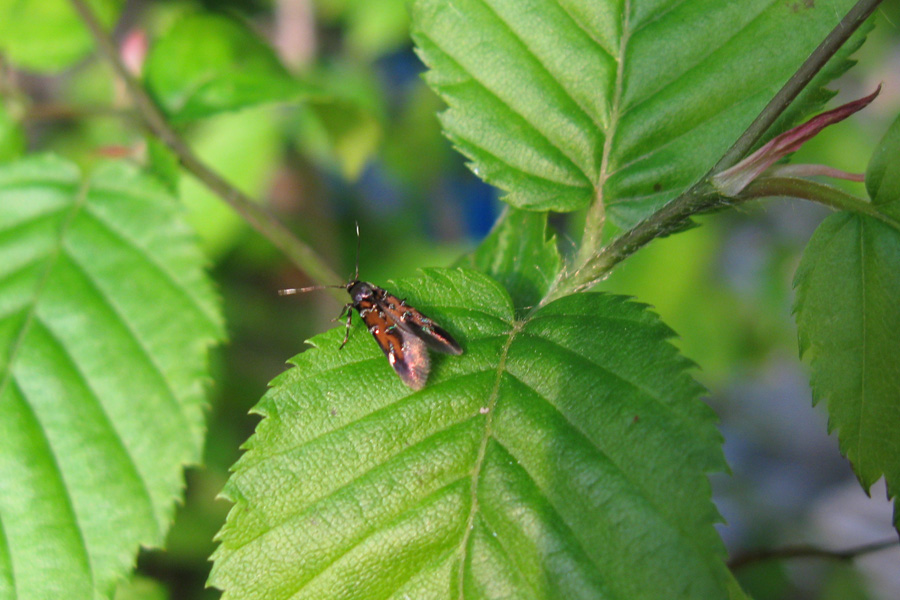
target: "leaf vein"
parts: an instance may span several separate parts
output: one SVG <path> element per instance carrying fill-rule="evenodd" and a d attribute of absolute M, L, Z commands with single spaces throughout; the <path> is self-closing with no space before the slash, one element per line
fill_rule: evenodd
<path fill-rule="evenodd" d="M 393 589 L 388 590 L 386 594 L 383 598 L 389 598 L 410 581 L 430 567 L 439 565 L 450 557 L 453 556 L 455 548 L 451 546 L 444 552 L 438 555 L 432 560 L 422 565 L 418 571 L 411 572 L 408 577 L 403 578 Z M 407 595 L 404 600 L 410 599 Z"/>
<path fill-rule="evenodd" d="M 146 361 L 151 368 L 151 372 L 157 376 L 163 388 L 167 393 L 163 395 L 174 409 L 186 431 L 192 430 L 190 421 L 184 412 L 185 408 L 180 401 L 176 392 L 152 353 L 126 316 L 120 312 L 109 295 L 103 291 L 94 275 L 87 270 L 76 257 L 66 251 L 66 255 L 71 261 L 72 266 L 82 274 L 103 304 L 115 316 Z"/>
<path fill-rule="evenodd" d="M 603 124 L 599 122 L 589 113 L 588 109 L 577 100 L 559 78 L 557 74 L 539 58 L 526 42 L 505 18 L 492 6 L 488 0 L 478 0 L 495 18 L 511 36 L 515 38 L 527 52 L 532 59 L 549 78 L 558 89 L 573 105 L 579 109 L 583 116 L 595 126 L 599 132 L 604 130 Z M 551 0 L 544 0 L 549 5 L 561 8 L 558 2 L 554 2 Z M 564 11 L 567 16 L 571 16 L 568 12 Z M 583 168 L 582 170 L 587 177 L 587 174 Z"/>
<path fill-rule="evenodd" d="M 861 341 L 862 345 L 861 354 L 860 383 L 860 395 L 857 437 L 857 454 L 856 469 L 859 474 L 864 475 L 862 442 L 863 438 L 863 421 L 865 417 L 867 400 L 866 396 L 868 331 L 867 326 L 866 262 L 865 235 L 865 220 L 862 216 L 855 219 L 859 224 L 860 277 L 861 299 L 861 308 L 860 312 L 861 324 Z"/>
<path fill-rule="evenodd" d="M 149 513 L 158 531 L 164 531 L 165 527 L 156 517 L 154 503 L 147 482 L 141 473 L 135 460 L 102 403 L 97 392 L 93 389 L 91 382 L 79 367 L 78 363 L 65 344 L 57 338 L 52 329 L 37 316 L 36 322 L 42 326 L 50 340 L 56 345 L 58 350 L 67 360 L 83 385 L 91 393 L 87 395 L 102 417 L 102 423 L 98 423 L 108 431 L 124 457 L 127 465 L 131 470 L 146 501 Z"/>
<path fill-rule="evenodd" d="M 300 518 L 313 506 L 326 501 L 334 495 L 355 485 L 361 480 L 388 463 L 392 460 L 404 454 L 413 452 L 435 436 L 445 432 L 454 427 L 465 425 L 481 416 L 477 414 L 449 426 L 435 431 L 412 446 L 404 447 L 398 452 L 362 471 L 320 497 L 314 499 L 299 510 L 284 515 L 281 519 L 274 523 L 267 522 L 269 529 L 261 532 L 245 540 L 239 545 L 232 546 L 232 549 L 238 549 L 246 546 L 264 537 L 272 531 Z M 300 449 L 312 441 L 291 448 Z M 284 453 L 287 451 L 280 451 L 270 456 L 276 456 Z M 358 422 L 375 413 L 370 413 L 356 422 Z M 455 479 L 451 484 L 466 478 L 465 477 Z M 315 438 L 318 439 L 327 435 L 327 433 Z M 431 495 L 417 499 L 421 501 Z"/>
<path fill-rule="evenodd" d="M 671 16 L 672 13 L 686 3 L 688 0 L 677 0 L 664 10 L 654 13 L 651 18 L 638 25 L 630 31 L 629 35 L 633 36 L 651 24 L 658 23 Z"/>
<path fill-rule="evenodd" d="M 498 536 L 492 534 L 496 534 L 496 530 L 488 525 L 487 513 L 479 512 L 479 519 L 483 524 L 489 535 L 488 540 L 495 545 L 506 558 L 506 561 L 519 576 L 519 578 L 525 585 L 530 596 L 537 600 L 541 600 L 543 597 L 535 588 L 531 580 L 528 578 L 524 569 L 512 555 L 509 548 L 505 547 Z M 522 592 L 521 588 L 516 591 Z"/>
<path fill-rule="evenodd" d="M 593 41 L 600 50 L 614 61 L 618 62 L 618 58 L 614 54 L 613 50 L 607 48 L 600 39 L 596 36 L 594 32 L 582 24 L 571 11 L 566 0 L 558 0 L 556 4 L 571 20 L 579 29 L 585 33 L 587 37 Z"/>
<path fill-rule="evenodd" d="M 46 450 L 48 461 L 52 467 L 55 474 L 63 491 L 63 496 L 61 500 L 64 505 L 64 509 L 69 514 L 74 531 L 78 538 L 79 548 L 84 569 L 88 576 L 91 589 L 95 589 L 95 576 L 85 535 L 78 517 L 70 490 L 63 472 L 53 448 L 50 438 L 45 435 L 46 431 L 28 399 L 27 395 L 15 380 L 12 384 L 18 392 L 18 396 L 23 399 L 23 408 L 29 412 L 31 417 L 38 426 L 37 431 L 44 443 Z"/>
<path fill-rule="evenodd" d="M 670 405 L 666 403 L 660 395 L 655 391 L 627 378 L 604 365 L 572 349 L 567 347 L 552 339 L 525 330 L 522 334 L 535 339 L 541 340 L 557 348 L 562 352 L 573 357 L 598 369 L 639 392 L 644 396 L 654 401 L 668 414 L 672 416 L 678 421 L 683 421 L 683 418 L 674 411 Z"/>
<path fill-rule="evenodd" d="M 530 390 L 556 412 L 570 428 L 583 438 L 594 451 L 606 460 L 635 491 L 635 495 L 643 499 L 647 504 L 660 518 L 664 522 L 669 524 L 685 542 L 687 546 L 696 549 L 702 556 L 702 549 L 699 545 L 698 537 L 691 531 L 684 529 L 685 523 L 670 520 L 667 514 L 659 505 L 646 491 L 639 481 L 630 476 L 628 472 L 617 464 L 608 453 L 602 451 L 581 428 L 569 419 L 567 415 L 536 389 L 509 372 L 508 375 Z M 570 531 L 582 550 L 596 568 L 601 572 L 600 567 L 594 560 L 592 554 L 586 551 L 578 538 L 577 530 L 570 527 L 568 523 L 543 489 L 529 473 L 529 478 L 542 493 L 553 510 Z"/>
<path fill-rule="evenodd" d="M 637 102 L 627 107 L 621 114 L 621 117 L 641 107 L 653 99 L 664 91 L 679 83 L 682 78 L 695 71 L 729 43 L 741 34 L 758 19 L 759 19 L 774 2 L 765 7 L 753 18 L 744 23 L 742 27 L 733 31 L 731 35 L 719 45 L 715 47 L 707 47 L 707 52 L 701 56 L 691 65 L 683 70 L 676 78 L 669 81 L 660 81 L 661 85 L 657 88 L 651 91 Z"/>
<path fill-rule="evenodd" d="M 25 219 L 9 224 L 9 226 L 0 228 L 0 235 L 4 235 L 11 232 L 14 234 L 20 230 L 33 225 L 41 221 L 58 217 L 60 213 L 64 213 L 71 207 L 68 205 L 55 206 L 48 210 L 30 215 Z"/>
<path fill-rule="evenodd" d="M 92 209 L 88 203 L 84 214 L 90 217 L 99 225 L 126 245 L 134 250 L 166 280 L 182 296 L 195 308 L 198 313 L 204 317 L 208 324 L 217 329 L 219 328 L 218 320 L 214 315 L 212 306 L 208 311 L 203 305 L 190 288 L 181 283 L 172 272 L 156 259 L 152 252 L 142 246 L 136 241 L 118 228 L 103 216 Z"/>
<path fill-rule="evenodd" d="M 393 516 L 390 520 L 378 526 L 373 526 L 363 532 L 337 553 L 333 558 L 323 565 L 298 587 L 290 592 L 288 599 L 293 598 L 311 583 L 326 572 L 330 568 L 364 542 L 380 532 L 399 522 L 422 505 L 434 501 L 447 494 L 451 488 L 461 481 L 465 480 L 466 476 L 461 476 L 451 481 L 423 497 L 419 498 L 407 508 Z M 298 518 L 307 511 L 303 511 L 294 516 Z"/>
<path fill-rule="evenodd" d="M 534 135 L 544 140 L 548 146 L 552 147 L 558 152 L 560 157 L 564 158 L 571 168 L 580 173 L 590 185 L 586 187 L 592 187 L 592 178 L 581 166 L 555 143 L 548 138 L 546 134 L 534 126 L 532 121 L 515 109 L 506 101 L 479 79 L 470 71 L 466 69 L 455 60 L 450 53 L 435 40 L 423 32 L 418 35 L 430 42 L 443 53 L 447 60 L 455 63 L 457 67 L 469 76 L 469 80 L 502 105 L 510 113 L 519 119 L 521 126 L 526 127 L 532 131 Z M 533 174 L 518 168 L 514 168 L 516 171 L 551 181 L 553 181 L 541 175 Z M 467 142 L 476 147 L 480 146 L 467 139 Z M 508 164 L 505 160 L 500 162 Z"/>
<path fill-rule="evenodd" d="M 18 598 L 19 594 L 17 587 L 17 581 L 12 558 L 12 550 L 10 545 L 10 541 L 5 532 L 3 521 L 4 516 L 2 511 L 0 511 L 0 547 L 2 556 L 7 557 L 2 566 L 9 575 L 9 584 L 13 591 L 13 598 Z"/>
<path fill-rule="evenodd" d="M 506 363 L 509 351 L 514 339 L 524 326 L 524 322 L 520 321 L 515 323 L 513 330 L 508 334 L 508 338 L 501 352 L 496 369 L 496 377 L 491 395 L 486 405 L 487 412 L 481 442 L 479 446 L 478 454 L 471 474 L 470 509 L 464 533 L 459 547 L 460 561 L 457 577 L 459 600 L 464 600 L 464 581 L 468 542 L 473 526 L 475 517 L 479 512 L 477 494 L 478 481 L 486 456 L 488 442 L 493 436 L 491 428 L 499 395 L 500 385 L 503 373 L 506 372 Z"/>

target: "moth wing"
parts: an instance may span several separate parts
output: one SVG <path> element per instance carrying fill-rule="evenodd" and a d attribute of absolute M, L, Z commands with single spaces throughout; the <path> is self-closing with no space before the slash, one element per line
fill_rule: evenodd
<path fill-rule="evenodd" d="M 447 354 L 459 355 L 463 353 L 463 349 L 451 334 L 438 325 L 420 311 L 407 305 L 395 296 L 386 293 L 382 301 L 384 311 L 401 327 L 406 329 L 417 337 L 421 338 L 430 349 Z"/>
<path fill-rule="evenodd" d="M 421 339 L 404 331 L 402 335 L 402 341 L 401 352 L 393 352 L 388 354 L 388 360 L 403 382 L 414 390 L 419 390 L 425 385 L 430 369 L 430 360 L 425 342 Z"/>
<path fill-rule="evenodd" d="M 458 355 L 463 354 L 463 349 L 455 339 L 445 330 L 432 322 L 427 325 L 420 325 L 414 322 L 407 322 L 407 326 L 433 350 L 447 354 Z"/>
<path fill-rule="evenodd" d="M 430 369 L 430 361 L 425 342 L 406 328 L 398 325 L 385 313 L 373 307 L 364 313 L 363 320 L 379 346 L 387 357 L 390 364 L 404 383 L 414 390 L 419 390 L 425 385 Z"/>

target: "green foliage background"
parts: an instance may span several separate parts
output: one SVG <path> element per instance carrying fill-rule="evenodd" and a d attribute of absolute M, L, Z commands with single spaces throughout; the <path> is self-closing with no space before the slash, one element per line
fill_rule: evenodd
<path fill-rule="evenodd" d="M 417 80 L 406 76 L 398 86 L 386 63 L 405 60 L 406 20 L 398 1 L 319 1 L 316 6 L 323 44 L 298 85 L 269 49 L 190 3 L 153 3 L 141 7 L 140 20 L 160 34 L 145 65 L 146 84 L 175 120 L 208 117 L 183 131 L 202 157 L 255 197 L 271 196 L 286 221 L 346 272 L 352 271 L 355 240 L 351 222 L 358 218 L 363 234 L 360 272 L 373 281 L 397 280 L 415 298 L 418 266 L 449 264 L 474 245 L 477 237 L 464 214 L 470 207 L 453 187 L 478 185 L 443 139 L 434 116 L 441 102 Z M 210 419 L 201 469 L 189 471 L 186 504 L 180 508 L 164 551 L 144 552 L 139 559 L 137 581 L 119 588 L 120 598 L 216 597 L 215 590 L 202 590 L 215 535 L 229 506 L 212 498 L 225 486 L 229 465 L 252 463 L 252 451 L 238 462 L 240 444 L 249 438 L 258 420 L 245 415 L 286 359 L 300 350 L 302 341 L 327 328 L 339 305 L 324 297 L 277 299 L 273 290 L 298 283 L 294 272 L 276 252 L 190 177 L 176 178 L 167 151 L 151 144 L 146 151 L 161 180 L 145 184 L 158 195 L 175 188 L 188 208 L 187 220 L 197 229 L 219 286 L 231 343 L 212 356 Z M 798 236 L 779 239 L 759 256 L 763 266 L 747 280 L 735 284 L 720 276 L 731 267 L 719 259 L 730 236 L 750 221 L 764 231 L 767 214 L 751 207 L 746 214 L 702 219 L 704 227 L 654 243 L 602 285 L 607 290 L 631 294 L 650 304 L 681 337 L 672 341 L 703 368 L 696 376 L 711 387 L 718 406 L 727 417 L 730 391 L 743 382 L 736 373 L 765 377 L 768 357 L 795 354 L 794 328 L 788 318 L 790 274 L 811 227 Z M 37 115 L 32 100 L 4 89 L 0 117 L 0 163 L 22 155 L 28 142 L 73 158 L 85 172 L 94 169 L 111 149 L 137 147 L 141 136 L 115 116 L 70 120 L 46 120 Z M 91 51 L 85 36 L 63 12 L 28 19 L 29 23 L 43 22 L 60 43 L 43 53 L 27 46 L 36 36 L 29 30 L 12 30 L 13 19 L 0 19 L 0 44 L 5 56 L 24 67 L 57 72 Z M 856 125 L 842 124 L 842 134 L 803 151 L 844 169 L 862 171 L 874 142 L 894 116 L 874 109 Z M 188 90 L 172 85 L 166 35 L 191 26 L 201 42 L 206 31 L 220 32 L 204 56 L 221 59 L 224 68 L 192 73 L 189 51 L 177 63 L 204 84 Z M 54 81 L 59 98 L 76 106 L 109 105 L 117 101 L 105 66 L 89 60 Z M 467 264 L 498 274 L 508 273 L 508 265 L 523 260 L 539 275 L 560 260 L 550 252 L 524 258 L 497 233 Z M 646 181 L 611 182 L 626 198 L 639 197 L 641 202 L 615 207 L 617 223 L 631 223 L 681 182 L 663 178 L 665 189 L 649 189 Z M 521 280 L 509 298 L 485 303 L 504 306 L 507 320 L 530 309 L 548 282 L 538 278 Z M 897 42 L 889 27 L 875 30 L 862 52 L 866 69 Z M 443 117 L 452 140 L 476 161 L 485 158 L 475 152 L 460 119 L 452 111 Z M 268 3 L 238 3 L 228 7 L 242 18 L 264 22 L 271 17 Z M 478 170 L 504 188 L 503 165 L 482 161 Z M 183 461 L 198 461 L 199 429 L 193 426 L 184 456 Z M 259 410 L 273 418 L 282 391 L 272 391 Z M 331 331 L 318 338 L 319 352 L 328 353 L 340 336 Z M 114 20 L 119 3 L 94 3 L 108 23 Z M 579 213 L 562 224 L 561 246 L 567 248 L 566 232 L 578 231 Z M 159 544 L 163 527 L 134 537 L 136 542 Z M 758 598 L 790 597 L 791 583 L 787 582 Z M 474 350 L 461 368 L 472 369 L 490 359 Z M 512 221 L 542 238 L 541 222 Z M 451 363 L 436 366 L 436 381 L 453 376 Z M 585 196 L 568 193 L 566 208 L 583 207 Z M 366 396 L 366 372 L 359 376 L 355 393 Z M 703 468 L 722 467 L 719 457 L 707 455 Z M 0 15 L 8 16 L 15 2 L 0 2 Z M 368 342 L 357 329 L 353 341 L 358 349 Z M 438 81 L 463 97 L 466 87 Z M 77 172 L 77 166 L 56 164 L 57 172 Z M 673 165 L 676 147 L 658 160 Z M 220 325 L 210 325 L 209 338 L 221 337 Z M 262 106 L 239 112 L 226 111 L 249 103 Z M 166 510 L 157 506 L 159 523 L 169 519 Z M 423 234 L 426 223 L 442 244 Z M 502 143 L 521 152 L 520 139 Z M 354 360 L 352 346 L 338 359 Z M 227 487 L 234 500 L 239 478 Z M 236 56 L 243 61 L 241 68 L 230 70 Z M 303 108 L 284 108 L 302 98 Z M 465 319 L 453 316 L 470 336 Z M 443 315 L 440 304 L 423 304 Z M 381 357 L 371 368 L 387 369 Z M 432 298 L 449 293 L 436 287 Z M 767 572 L 761 580 L 781 580 Z M 290 383 L 291 370 L 278 383 Z M 585 165 L 598 157 L 582 156 Z"/>

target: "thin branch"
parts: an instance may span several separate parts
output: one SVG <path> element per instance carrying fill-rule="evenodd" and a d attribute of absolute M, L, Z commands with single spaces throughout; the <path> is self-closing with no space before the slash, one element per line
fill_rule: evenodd
<path fill-rule="evenodd" d="M 27 121 L 59 121 L 80 120 L 90 118 L 111 118 L 134 119 L 138 116 L 134 111 L 118 109 L 104 106 L 98 107 L 76 106 L 71 105 L 47 103 L 48 104 L 37 104 L 28 106 L 23 117 Z"/>
<path fill-rule="evenodd" d="M 756 143 L 774 123 L 815 76 L 875 10 L 883 0 L 859 0 L 770 101 L 760 114 L 706 176 L 719 172 L 736 164 Z"/>
<path fill-rule="evenodd" d="M 754 121 L 708 173 L 686 191 L 588 258 L 569 275 L 561 278 L 541 304 L 569 294 L 587 289 L 603 280 L 614 266 L 654 239 L 665 236 L 690 226 L 690 217 L 735 203 L 717 193 L 709 183 L 710 177 L 735 164 L 751 149 L 815 75 L 880 4 L 882 0 L 859 0 L 774 97 Z"/>
<path fill-rule="evenodd" d="M 818 558 L 842 561 L 851 561 L 858 557 L 900 545 L 896 538 L 858 546 L 841 551 L 829 550 L 809 545 L 785 546 L 787 547 L 748 552 L 737 555 L 729 561 L 728 566 L 732 571 L 749 566 L 755 563 L 792 558 Z"/>
<path fill-rule="evenodd" d="M 343 280 L 318 255 L 313 249 L 300 240 L 271 214 L 245 194 L 233 186 L 199 159 L 179 135 L 169 124 L 165 116 L 141 85 L 131 74 L 122 61 L 111 37 L 105 30 L 85 0 L 71 0 L 72 4 L 91 33 L 101 53 L 124 82 L 143 124 L 177 156 L 182 166 L 195 176 L 220 197 L 247 222 L 283 252 L 295 265 L 301 269 L 314 281 L 321 284 L 333 284 Z"/>
<path fill-rule="evenodd" d="M 773 176 L 762 178 L 749 184 L 741 194 L 734 201 L 741 202 L 753 199 L 768 197 L 789 197 L 813 201 L 838 210 L 867 215 L 880 221 L 900 232 L 900 222 L 881 211 L 874 205 L 838 188 L 821 183 L 798 178 Z"/>

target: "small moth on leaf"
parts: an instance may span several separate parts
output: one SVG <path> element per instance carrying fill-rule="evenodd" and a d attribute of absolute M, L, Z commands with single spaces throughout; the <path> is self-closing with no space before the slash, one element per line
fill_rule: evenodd
<path fill-rule="evenodd" d="M 328 288 L 343 288 L 349 293 L 351 300 L 342 310 L 341 315 L 347 313 L 346 330 L 341 349 L 348 342 L 353 308 L 357 311 L 394 370 L 405 384 L 414 390 L 419 390 L 425 385 L 430 369 L 428 349 L 459 356 L 464 350 L 449 333 L 419 311 L 385 290 L 370 283 L 359 280 L 359 231 L 357 225 L 357 261 L 355 275 L 347 284 L 284 289 L 278 292 L 281 296 Z"/>

